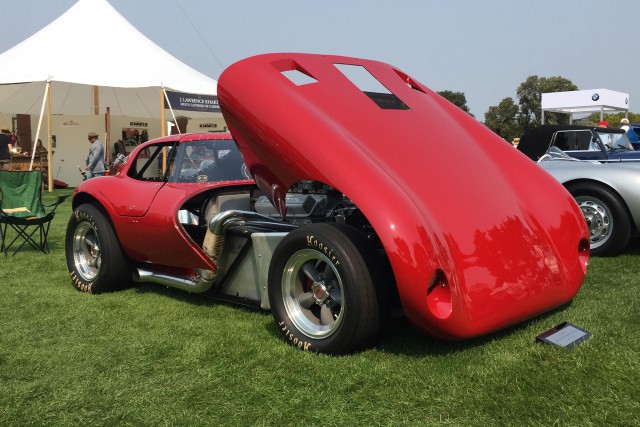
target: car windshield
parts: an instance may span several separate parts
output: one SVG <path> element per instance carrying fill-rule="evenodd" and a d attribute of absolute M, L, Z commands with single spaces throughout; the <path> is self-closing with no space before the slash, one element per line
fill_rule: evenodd
<path fill-rule="evenodd" d="M 630 141 L 625 133 L 616 133 L 604 131 L 597 131 L 598 136 L 608 151 L 617 150 L 627 150 L 634 151 L 633 147 Z"/>
<path fill-rule="evenodd" d="M 178 173 L 173 176 L 178 182 L 202 182 L 244 180 L 250 178 L 243 160 L 234 140 L 207 140 L 191 141 L 180 144 L 177 156 L 175 169 Z"/>

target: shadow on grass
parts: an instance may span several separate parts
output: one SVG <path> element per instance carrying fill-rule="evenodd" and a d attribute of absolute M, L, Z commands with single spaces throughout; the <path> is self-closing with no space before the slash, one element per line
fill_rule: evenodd
<path fill-rule="evenodd" d="M 568 308 L 573 302 L 569 302 L 564 305 L 535 317 L 495 332 L 474 338 L 455 341 L 439 339 L 422 332 L 410 323 L 407 318 L 403 316 L 390 319 L 383 328 L 373 348 L 386 353 L 414 357 L 421 357 L 429 355 L 447 355 L 476 347 L 480 347 L 492 341 L 505 338 L 517 332 L 531 327 L 532 322 L 538 323 Z M 282 339 L 281 331 L 274 322 L 269 322 L 265 327 L 268 332 L 275 337 Z M 535 330 L 534 335 L 544 332 L 543 330 Z M 531 339 L 532 344 L 536 341 L 533 335 Z"/>
<path fill-rule="evenodd" d="M 430 355 L 446 355 L 485 345 L 490 342 L 505 338 L 517 332 L 531 327 L 532 322 L 538 323 L 568 308 L 573 302 L 569 302 L 555 309 L 530 319 L 492 333 L 469 339 L 455 341 L 439 339 L 422 332 L 414 326 L 403 316 L 396 317 L 388 320 L 384 326 L 373 348 L 386 353 L 414 357 L 420 357 Z M 273 320 L 270 313 L 255 306 L 245 305 L 206 295 L 195 294 L 173 288 L 151 284 L 139 284 L 133 289 L 139 293 L 151 293 L 196 306 L 212 307 L 222 305 L 243 312 L 264 313 L 264 329 L 274 338 L 286 345 L 281 332 Z M 533 343 L 537 334 L 545 332 L 541 330 L 535 330 L 531 339 Z"/>
<path fill-rule="evenodd" d="M 381 334 L 376 348 L 387 353 L 409 356 L 440 355 L 446 355 L 482 345 L 494 339 L 499 335 L 505 335 L 505 331 L 477 338 L 462 340 L 446 340 L 435 337 L 421 331 L 406 318 L 404 317 L 390 320 Z"/>
<path fill-rule="evenodd" d="M 497 340 L 504 339 L 513 334 L 531 327 L 532 322 L 536 323 L 564 310 L 570 306 L 571 302 L 533 318 L 491 333 L 477 337 L 461 340 L 448 340 L 437 338 L 422 332 L 414 326 L 404 317 L 390 320 L 381 335 L 376 348 L 387 353 L 409 356 L 446 355 L 485 345 L 490 342 Z M 531 339 L 535 343 L 535 336 L 545 331 L 536 330 Z"/>
<path fill-rule="evenodd" d="M 143 294 L 147 293 L 160 295 L 178 301 L 197 306 L 202 306 L 211 307 L 221 305 L 236 308 L 243 311 L 260 312 L 266 312 L 258 307 L 249 303 L 244 304 L 239 301 L 236 302 L 210 295 L 193 293 L 175 288 L 151 283 L 139 283 L 134 286 L 133 290 L 138 293 Z"/>

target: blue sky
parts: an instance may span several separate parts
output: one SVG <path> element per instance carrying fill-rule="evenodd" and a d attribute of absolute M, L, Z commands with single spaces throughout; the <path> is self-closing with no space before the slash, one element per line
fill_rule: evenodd
<path fill-rule="evenodd" d="M 373 59 L 393 64 L 433 90 L 464 91 L 471 111 L 481 122 L 489 106 L 496 105 L 507 96 L 515 97 L 516 87 L 531 75 L 548 77 L 560 75 L 571 80 L 581 89 L 609 89 L 630 94 L 630 112 L 640 112 L 639 54 L 631 49 L 639 33 L 639 1 L 546 0 L 262 0 L 108 0 L 116 9 L 145 35 L 186 64 L 217 80 L 223 69 L 237 60 L 260 53 L 286 51 L 335 54 Z M 76 0 L 0 0 L 0 53 L 5 51 L 44 27 L 74 4 Z"/>

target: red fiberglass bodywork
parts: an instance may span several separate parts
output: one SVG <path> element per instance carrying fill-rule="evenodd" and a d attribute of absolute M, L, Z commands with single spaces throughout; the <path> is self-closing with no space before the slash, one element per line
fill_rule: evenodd
<path fill-rule="evenodd" d="M 129 160 L 115 176 L 94 178 L 84 181 L 74 192 L 73 209 L 84 203 L 90 203 L 95 200 L 107 213 L 123 248 L 129 258 L 135 262 L 190 269 L 196 268 L 217 269 L 216 264 L 202 252 L 201 248 L 181 230 L 176 214 L 185 201 L 196 194 L 218 187 L 232 185 L 252 184 L 251 180 L 221 183 L 206 182 L 189 184 L 142 181 L 130 178 L 127 173 L 134 163 Z M 232 137 L 228 132 L 176 135 L 154 140 L 135 148 L 128 158 L 135 159 L 141 151 L 153 144 L 168 143 L 182 143 L 201 140 L 227 140 Z"/>
<path fill-rule="evenodd" d="M 486 333 L 529 318 L 570 301 L 584 281 L 589 253 L 588 234 L 581 212 L 567 191 L 543 170 L 466 113 L 393 66 L 378 62 L 344 57 L 303 54 L 267 54 L 243 60 L 225 70 L 219 80 L 219 99 L 223 114 L 255 181 L 281 212 L 285 212 L 285 193 L 290 186 L 301 180 L 317 180 L 341 191 L 359 207 L 376 231 L 390 260 L 404 311 L 413 323 L 430 333 L 447 338 L 464 338 Z M 349 69 L 374 78 L 380 85 L 372 92 L 354 77 L 347 77 Z"/>

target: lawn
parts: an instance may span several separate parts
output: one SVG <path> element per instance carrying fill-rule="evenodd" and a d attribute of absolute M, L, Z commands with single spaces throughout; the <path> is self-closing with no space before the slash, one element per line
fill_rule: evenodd
<path fill-rule="evenodd" d="M 640 243 L 636 242 L 628 252 L 616 258 L 592 258 L 584 286 L 571 305 L 499 333 L 466 342 L 441 342 L 415 331 L 404 319 L 391 321 L 375 348 L 350 356 L 334 357 L 304 353 L 285 345 L 268 312 L 249 310 L 155 285 L 145 285 L 112 294 L 92 295 L 76 291 L 69 278 L 64 256 L 64 233 L 71 210 L 69 200 L 59 208 L 50 233 L 51 253 L 47 255 L 28 249 L 6 258 L 0 254 L 0 325 L 0 426 L 149 426 L 252 425 L 277 426 L 420 426 L 424 425 L 477 426 L 640 426 L 640 293 L 637 288 L 640 271 Z M 571 350 L 535 343 L 536 335 L 566 320 L 594 334 L 589 340 Z M 49 200 L 68 189 L 46 194 Z"/>

